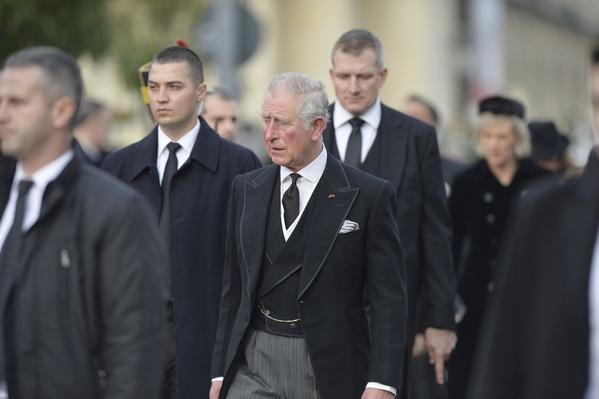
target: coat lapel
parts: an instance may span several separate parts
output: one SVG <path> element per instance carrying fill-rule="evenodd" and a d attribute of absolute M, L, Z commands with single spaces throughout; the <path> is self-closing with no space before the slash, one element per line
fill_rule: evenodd
<path fill-rule="evenodd" d="M 359 188 L 351 187 L 340 161 L 329 155 L 323 175 L 314 193 L 315 197 L 314 212 L 308 234 L 301 274 L 298 298 L 302 296 L 312 283 L 324 264 L 333 246 L 339 231 L 351 208 L 359 192 Z"/>
<path fill-rule="evenodd" d="M 404 122 L 394 114 L 384 105 L 382 105 L 382 112 L 381 121 L 377 134 L 381 135 L 382 145 L 381 177 L 391 182 L 397 192 L 400 187 L 406 162 L 406 155 L 408 144 L 408 135 L 400 129 Z"/>
<path fill-rule="evenodd" d="M 265 168 L 257 177 L 250 181 L 245 181 L 243 203 L 240 226 L 240 245 L 242 249 L 243 261 L 248 275 L 248 279 L 252 285 L 256 283 L 260 272 L 264 252 L 266 225 L 268 217 L 271 196 L 275 181 L 278 176 L 279 167 L 275 164 Z M 249 292 L 253 292 L 252 288 Z"/>

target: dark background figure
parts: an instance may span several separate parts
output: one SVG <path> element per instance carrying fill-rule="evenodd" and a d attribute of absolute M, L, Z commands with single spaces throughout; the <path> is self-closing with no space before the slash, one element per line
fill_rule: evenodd
<path fill-rule="evenodd" d="M 31 47 L 8 56 L 0 78 L 0 133 L 2 151 L 18 160 L 16 170 L 9 180 L 1 182 L 0 203 L 0 382 L 7 382 L 9 397 L 18 399 L 55 398 L 75 399 L 80 398 L 158 398 L 166 327 L 164 306 L 167 296 L 165 273 L 167 260 L 148 204 L 138 193 L 114 179 L 84 164 L 71 150 L 71 130 L 84 91 L 79 69 L 74 58 L 60 50 L 50 47 Z"/>
<path fill-rule="evenodd" d="M 476 361 L 474 378 L 468 398 L 507 399 L 591 399 L 599 397 L 599 243 L 598 239 L 599 219 L 599 147 L 592 151 L 583 175 L 564 184 L 554 184 L 540 188 L 526 197 L 519 208 L 499 274 L 497 291 L 491 303 Z M 595 129 L 599 129 L 599 46 L 593 51 L 590 78 L 590 89 Z"/>
<path fill-rule="evenodd" d="M 93 166 L 99 167 L 102 161 L 107 154 L 109 134 L 111 129 L 113 116 L 112 111 L 100 102 L 88 99 L 84 101 L 78 116 L 73 134 L 74 138 L 73 143 L 73 147 L 75 154 Z"/>
<path fill-rule="evenodd" d="M 435 365 L 437 382 L 442 385 L 445 374 L 444 365 L 455 345 L 454 320 L 455 279 L 452 265 L 450 220 L 447 206 L 435 129 L 431 126 L 381 104 L 378 94 L 385 81 L 388 71 L 383 64 L 382 44 L 373 34 L 365 30 L 355 29 L 343 34 L 333 46 L 330 75 L 336 94 L 336 102 L 328 109 L 332 116 L 324 135 L 324 142 L 331 155 L 376 176 L 384 178 L 393 184 L 397 205 L 396 219 L 399 225 L 407 272 L 408 302 L 408 348 L 412 347 L 416 332 L 424 332 L 425 342 L 429 356 Z M 418 316 L 422 322 L 417 326 L 416 305 L 420 297 L 424 303 Z M 405 357 L 406 368 L 411 356 L 409 349 Z M 409 388 L 402 391 L 402 397 L 409 397 Z"/>
<path fill-rule="evenodd" d="M 449 204 L 453 224 L 454 254 L 458 280 L 458 294 L 465 307 L 465 314 L 458 326 L 458 341 L 455 352 L 450 362 L 452 377 L 450 381 L 450 396 L 454 399 L 463 399 L 472 367 L 472 362 L 487 297 L 494 287 L 493 273 L 496 268 L 497 258 L 512 206 L 522 194 L 527 184 L 546 173 L 525 157 L 530 147 L 528 130 L 524 120 L 525 116 L 524 106 L 516 100 L 498 96 L 484 98 L 479 104 L 479 117 L 476 132 L 484 157 L 455 177 Z"/>
<path fill-rule="evenodd" d="M 223 138 L 232 141 L 236 138 L 237 123 L 238 104 L 234 97 L 222 88 L 215 87 L 207 91 L 202 107 L 201 115 L 214 130 Z"/>
<path fill-rule="evenodd" d="M 432 126 L 438 131 L 440 122 L 441 122 L 440 114 L 436 106 L 429 100 L 419 95 L 412 94 L 407 97 L 402 110 L 404 113 Z M 449 194 L 451 183 L 455 175 L 466 166 L 462 163 L 441 154 L 442 172 L 446 187 L 446 190 Z"/>
<path fill-rule="evenodd" d="M 540 167 L 552 173 L 563 176 L 570 169 L 567 154 L 567 149 L 569 145 L 569 141 L 567 137 L 559 132 L 554 123 L 550 121 L 531 121 L 528 126 L 530 131 L 531 143 L 531 159 Z"/>
<path fill-rule="evenodd" d="M 224 376 L 224 383 L 214 381 L 210 398 L 244 399 L 291 398 L 314 399 L 358 398 L 369 399 L 392 399 L 403 386 L 401 380 L 407 311 L 404 268 L 397 224 L 394 218 L 394 193 L 390 183 L 345 165 L 327 154 L 322 142 L 322 133 L 326 126 L 328 102 L 323 84 L 303 74 L 290 72 L 275 76 L 271 81 L 264 99 L 262 110 L 264 142 L 274 164 L 239 177 L 234 182 L 230 212 L 223 293 L 213 368 L 214 377 Z"/>
<path fill-rule="evenodd" d="M 222 281 L 222 266 L 224 262 L 227 205 L 231 184 L 236 175 L 258 168 L 259 162 L 252 152 L 221 138 L 197 113 L 206 90 L 201 60 L 191 50 L 181 47 L 168 47 L 155 56 L 150 68 L 148 80 L 149 106 L 158 124 L 144 139 L 109 155 L 101 167 L 139 190 L 151 203 L 165 246 L 169 250 L 171 266 L 170 275 L 172 301 L 170 351 L 166 368 L 164 397 L 187 399 L 208 396 L 210 384 L 210 362 L 215 336 Z"/>
<path fill-rule="evenodd" d="M 426 307 L 425 298 L 421 296 L 418 301 L 416 312 L 417 316 L 416 326 L 420 326 L 417 331 L 411 351 L 412 356 L 409 373 L 412 398 L 424 399 L 428 398 L 437 399 L 446 398 L 448 394 L 446 389 L 441 389 L 435 382 L 434 370 L 430 365 L 422 326 L 424 322 L 423 317 L 425 317 L 423 310 Z M 431 101 L 419 95 L 412 94 L 407 97 L 403 105 L 402 110 L 405 114 L 415 118 L 434 127 L 438 131 L 440 120 L 440 115 L 437 109 Z M 445 156 L 441 155 L 441 161 L 443 177 L 445 185 L 445 189 L 448 197 L 451 191 L 451 183 L 456 173 L 464 169 L 465 165 Z"/>

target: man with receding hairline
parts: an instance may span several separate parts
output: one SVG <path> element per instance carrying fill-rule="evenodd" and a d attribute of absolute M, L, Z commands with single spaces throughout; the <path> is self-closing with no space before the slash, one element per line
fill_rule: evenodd
<path fill-rule="evenodd" d="M 236 134 L 238 107 L 237 101 L 228 92 L 223 89 L 217 87 L 209 90 L 206 94 L 202 108 L 201 114 L 215 131 L 222 137 L 228 140 L 234 140 Z"/>
<path fill-rule="evenodd" d="M 83 94 L 81 75 L 73 57 L 54 47 L 31 47 L 9 55 L 0 76 L 0 136 L 2 152 L 17 159 L 16 169 L 9 179 L 0 181 L 0 392 L 6 383 L 10 398 L 26 399 L 49 398 L 74 399 L 85 398 L 158 399 L 164 334 L 166 330 L 164 303 L 167 298 L 165 279 L 166 260 L 149 205 L 139 194 L 117 180 L 86 165 L 74 155 L 71 146 L 72 129 Z"/>
<path fill-rule="evenodd" d="M 289 72 L 277 75 L 270 81 L 262 106 L 262 124 L 264 144 L 274 164 L 235 178 L 229 213 L 229 229 L 218 334 L 213 357 L 213 383 L 209 399 L 265 399 L 280 398 L 325 399 L 355 398 L 370 399 L 391 399 L 404 388 L 401 376 L 402 359 L 405 348 L 405 324 L 407 313 L 403 260 L 394 213 L 393 189 L 390 183 L 343 164 L 328 154 L 322 142 L 322 133 L 326 125 L 328 102 L 323 83 L 300 73 Z"/>
<path fill-rule="evenodd" d="M 215 336 L 222 277 L 226 221 L 226 206 L 232 181 L 236 175 L 258 168 L 260 162 L 251 151 L 222 139 L 197 112 L 206 92 L 201 60 L 191 49 L 175 46 L 163 49 L 153 58 L 148 77 L 148 92 L 151 112 L 158 125 L 144 139 L 109 155 L 102 164 L 102 168 L 138 189 L 152 204 L 163 242 L 170 255 L 170 275 L 171 299 L 169 303 L 171 332 L 168 358 L 165 367 L 163 398 L 193 399 L 208 396 L 210 381 L 210 359 Z"/>

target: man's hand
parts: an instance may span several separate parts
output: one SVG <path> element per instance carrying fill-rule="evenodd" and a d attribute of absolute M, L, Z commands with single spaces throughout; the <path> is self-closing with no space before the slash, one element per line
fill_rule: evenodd
<path fill-rule="evenodd" d="M 363 393 L 361 397 L 361 399 L 393 399 L 396 397 L 392 393 L 384 390 L 373 388 L 366 388 Z"/>
<path fill-rule="evenodd" d="M 458 340 L 454 331 L 429 327 L 425 331 L 425 342 L 429 358 L 430 365 L 434 363 L 436 380 L 438 384 L 445 384 L 445 361 L 449 359 L 451 353 L 455 347 Z"/>
<path fill-rule="evenodd" d="M 212 382 L 209 394 L 209 399 L 219 399 L 219 397 L 221 389 L 223 382 L 222 380 L 217 380 L 219 381 L 214 381 Z"/>
<path fill-rule="evenodd" d="M 420 333 L 415 336 L 413 347 L 412 350 L 412 357 L 416 357 L 420 355 L 425 353 L 427 349 L 426 348 L 424 334 Z"/>

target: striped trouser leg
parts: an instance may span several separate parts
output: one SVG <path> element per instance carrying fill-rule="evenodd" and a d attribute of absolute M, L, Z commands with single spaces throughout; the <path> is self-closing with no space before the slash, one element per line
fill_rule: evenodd
<path fill-rule="evenodd" d="M 252 331 L 244 349 L 245 359 L 240 366 L 228 392 L 227 399 L 244 399 L 248 398 L 265 399 L 318 399 L 318 395 L 312 366 L 309 357 L 304 339 L 280 336 L 260 331 Z"/>

